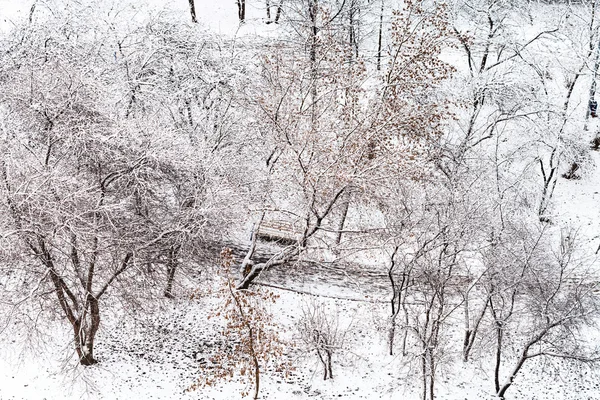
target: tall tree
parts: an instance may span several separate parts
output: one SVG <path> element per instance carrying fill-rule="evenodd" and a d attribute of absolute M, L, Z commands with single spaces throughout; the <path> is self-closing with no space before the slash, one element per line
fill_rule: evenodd
<path fill-rule="evenodd" d="M 329 9 L 318 7 L 316 1 L 310 0 L 304 29 L 309 45 L 304 55 L 282 45 L 275 46 L 275 53 L 265 58 L 258 105 L 265 116 L 262 129 L 266 134 L 266 147 L 272 149 L 267 161 L 270 180 L 274 183 L 267 208 L 290 216 L 298 231 L 297 244 L 289 246 L 266 263 L 256 263 L 237 286 L 245 289 L 265 268 L 291 262 L 317 238 L 331 242 L 327 237 L 334 211 L 349 191 L 367 201 L 368 194 L 391 179 L 402 177 L 410 179 L 420 175 L 426 159 L 431 157 L 431 146 L 440 136 L 445 118 L 433 95 L 437 84 L 445 79 L 453 69 L 438 58 L 444 38 L 444 11 L 442 7 L 433 14 L 426 13 L 418 5 L 397 16 L 394 27 L 394 43 L 392 60 L 377 90 L 367 90 L 364 85 L 366 78 L 365 62 L 359 58 L 354 60 L 354 49 L 347 41 L 339 42 Z M 299 196 L 289 197 L 291 186 Z M 367 103 L 360 98 L 369 98 Z"/>
<path fill-rule="evenodd" d="M 20 265 L 23 285 L 39 280 L 38 289 L 29 296 L 50 301 L 44 292 L 54 295 L 48 310 L 62 315 L 70 324 L 76 353 L 82 365 L 95 364 L 94 344 L 107 298 L 121 293 L 131 299 L 160 295 L 148 287 L 140 288 L 138 283 L 155 279 L 152 269 L 140 266 L 159 262 L 167 254 L 167 294 L 172 295 L 173 275 L 181 247 L 188 245 L 206 219 L 200 211 L 199 158 L 173 125 L 158 115 L 141 115 L 136 107 L 144 104 L 140 90 L 150 77 L 147 70 L 135 75 L 137 80 L 130 87 L 116 86 L 122 69 L 110 54 L 110 25 L 91 25 L 95 34 L 73 41 L 82 30 L 89 31 L 85 10 L 76 9 L 52 14 L 41 29 L 30 25 L 20 26 L 19 45 L 9 41 L 3 44 L 2 94 L 0 98 L 4 120 L 11 123 L 3 125 L 2 161 L 0 173 L 3 213 L 10 218 L 11 238 L 18 238 L 22 255 L 36 261 Z M 119 56 L 129 73 L 136 68 L 126 42 L 118 42 Z M 125 101 L 112 101 L 119 91 Z M 79 23 L 63 24 L 75 16 Z M 11 282 L 17 292 L 21 282 Z M 22 91 L 23 84 L 29 88 L 26 94 Z M 132 39 L 137 46 L 143 41 Z M 189 161 L 180 164 L 180 157 Z"/>

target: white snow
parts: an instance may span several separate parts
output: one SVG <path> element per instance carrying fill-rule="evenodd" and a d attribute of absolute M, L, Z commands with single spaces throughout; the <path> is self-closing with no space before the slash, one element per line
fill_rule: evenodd
<path fill-rule="evenodd" d="M 191 300 L 183 296 L 174 302 L 165 302 L 157 313 L 144 317 L 137 324 L 115 315 L 104 317 L 96 342 L 95 355 L 101 363 L 90 367 L 78 367 L 69 344 L 67 324 L 60 319 L 43 328 L 53 332 L 38 352 L 40 344 L 33 346 L 26 340 L 0 332 L 0 400 L 108 399 L 115 400 L 237 399 L 244 385 L 232 382 L 190 392 L 185 391 L 198 377 L 200 355 L 217 350 L 213 341 L 219 326 L 206 318 L 211 304 L 203 299 Z M 308 279 L 295 281 L 291 278 L 283 283 L 309 295 L 273 288 L 280 297 L 275 311 L 285 339 L 293 339 L 300 304 L 314 298 L 325 303 L 332 312 L 337 312 L 342 326 L 350 326 L 346 345 L 335 360 L 333 372 L 335 379 L 323 382 L 321 368 L 314 356 L 297 359 L 297 369 L 288 380 L 270 372 L 263 372 L 260 399 L 366 399 L 415 400 L 420 398 L 418 371 L 412 370 L 401 357 L 387 355 L 385 345 L 389 294 L 380 286 L 371 288 L 349 275 L 339 275 L 339 281 L 335 282 Z M 579 369 L 567 363 L 532 361 L 516 378 L 508 398 L 516 400 L 571 400 L 600 399 L 600 370 L 584 366 Z M 590 260 L 600 251 L 600 152 L 592 153 L 593 163 L 580 180 L 559 180 L 554 199 L 553 215 L 558 225 L 577 229 Z M 480 400 L 493 399 L 492 354 L 481 354 L 479 363 L 464 364 L 459 354 L 448 353 L 440 369 L 437 400 Z M 200 27 L 228 37 L 276 34 L 277 26 L 264 24 L 262 2 L 249 1 L 247 24 L 239 26 L 233 0 L 195 0 Z M 8 33 L 15 21 L 26 19 L 33 3 L 44 3 L 40 0 L 0 0 L 0 36 Z M 155 0 L 142 7 L 167 13 L 189 23 L 188 0 L 168 1 Z M 379 255 L 363 255 L 361 260 L 375 269 Z M 462 321 L 453 321 L 458 336 Z M 133 6 L 137 1 L 124 0 L 115 4 L 121 5 L 127 1 Z M 299 351 L 290 347 L 291 355 Z"/>

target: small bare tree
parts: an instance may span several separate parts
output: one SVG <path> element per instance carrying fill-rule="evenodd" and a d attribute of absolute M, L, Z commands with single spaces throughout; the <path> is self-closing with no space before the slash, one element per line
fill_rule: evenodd
<path fill-rule="evenodd" d="M 261 369 L 268 365 L 274 365 L 277 372 L 287 376 L 292 366 L 284 357 L 286 347 L 280 335 L 280 328 L 275 323 L 272 315 L 268 309 L 268 304 L 274 304 L 279 297 L 272 292 L 259 288 L 255 290 L 237 290 L 231 272 L 234 262 L 231 250 L 226 248 L 221 253 L 221 266 L 219 275 L 222 282 L 218 294 L 224 302 L 213 311 L 211 318 L 223 318 L 225 325 L 222 334 L 223 338 L 229 349 L 220 352 L 210 357 L 211 364 L 214 368 L 204 369 L 201 378 L 187 390 L 195 390 L 199 388 L 214 385 L 217 381 L 233 379 L 236 373 L 249 382 L 254 387 L 252 399 L 258 399 L 260 384 Z M 245 396 L 249 393 L 245 391 L 241 394 Z"/>
<path fill-rule="evenodd" d="M 333 355 L 344 349 L 345 337 L 351 326 L 344 327 L 340 325 L 339 317 L 337 313 L 328 312 L 324 304 L 313 301 L 303 305 L 301 310 L 302 314 L 300 320 L 297 325 L 298 334 L 305 351 L 315 354 L 323 368 L 324 380 L 333 379 Z"/>

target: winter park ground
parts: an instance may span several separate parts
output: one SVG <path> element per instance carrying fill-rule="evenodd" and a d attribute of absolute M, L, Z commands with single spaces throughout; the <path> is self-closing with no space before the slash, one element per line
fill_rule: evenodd
<path fill-rule="evenodd" d="M 70 332 L 64 320 L 47 321 L 37 320 L 34 306 L 29 316 L 36 331 L 11 328 L 0 336 L 0 400 L 51 400 L 100 399 L 117 400 L 238 399 L 248 385 L 238 382 L 238 377 L 192 391 L 186 390 L 211 368 L 209 360 L 214 354 L 225 350 L 219 334 L 222 326 L 217 318 L 208 318 L 217 304 L 208 296 L 191 294 L 209 292 L 215 285 L 204 272 L 197 276 L 190 276 L 180 282 L 174 299 L 155 300 L 146 306 L 151 312 L 135 315 L 124 306 L 114 305 L 114 312 L 104 314 L 94 350 L 99 363 L 86 367 L 78 366 Z M 271 369 L 262 370 L 260 399 L 375 399 L 414 400 L 421 399 L 418 360 L 404 358 L 398 353 L 389 355 L 386 343 L 390 293 L 385 267 L 355 263 L 344 268 L 308 267 L 291 271 L 281 268 L 270 269 L 261 279 L 264 288 L 280 296 L 271 308 L 282 337 L 289 343 L 284 356 L 296 367 L 287 377 Z M 519 373 L 507 397 L 516 400 L 600 400 L 600 369 L 596 366 L 542 358 L 529 361 Z M 600 244 L 600 152 L 592 152 L 593 168 L 577 180 L 560 179 L 554 196 L 553 223 L 577 228 L 585 246 L 591 255 Z M 494 398 L 493 364 L 493 345 L 488 343 L 473 355 L 471 363 L 463 363 L 460 352 L 448 350 L 438 365 L 436 400 L 490 400 Z M 298 343 L 298 325 L 301 309 L 316 303 L 323 304 L 345 336 L 334 358 L 333 379 L 324 381 L 322 368 L 314 354 L 307 354 Z M 204 21 L 212 30 L 231 36 L 239 34 L 232 1 L 195 1 L 200 15 L 213 14 L 213 19 Z M 0 33 L 9 28 L 11 19 L 26 16 L 32 1 L 0 0 Z M 448 323 L 453 329 L 454 341 L 462 341 L 462 320 L 455 315 Z M 187 2 L 182 0 L 170 4 L 169 12 L 188 13 Z M 258 26 L 251 21 L 239 30 L 248 34 Z M 598 341 L 599 337 L 589 337 L 590 341 Z M 259 12 L 250 8 L 249 15 Z M 5 327 L 0 320 L 0 333 Z"/>
<path fill-rule="evenodd" d="M 214 339 L 218 328 L 207 320 L 205 301 L 188 299 L 181 295 L 177 300 L 166 302 L 159 307 L 156 313 L 133 324 L 130 317 L 108 318 L 98 339 L 97 356 L 100 363 L 84 368 L 75 366 L 64 329 L 51 325 L 47 327 L 57 333 L 43 342 L 29 343 L 30 349 L 42 346 L 46 350 L 35 355 L 27 351 L 20 353 L 23 337 L 3 338 L 0 374 L 0 396 L 1 400 L 18 399 L 36 400 L 48 399 L 237 399 L 244 385 L 229 382 L 191 392 L 184 392 L 195 380 L 200 372 L 199 367 L 212 352 L 220 349 Z M 335 359 L 333 380 L 323 381 L 321 368 L 314 357 L 302 357 L 292 348 L 288 349 L 298 368 L 287 378 L 263 371 L 261 399 L 418 399 L 418 387 L 412 383 L 419 382 L 398 357 L 386 355 L 384 323 L 387 309 L 384 296 L 367 297 L 363 291 L 353 289 L 352 277 L 347 277 L 338 290 L 326 288 L 308 276 L 295 284 L 295 288 L 334 297 L 352 296 L 357 300 L 339 300 L 281 290 L 274 291 L 280 296 L 274 309 L 278 322 L 289 329 L 285 336 L 293 337 L 294 323 L 298 320 L 297 309 L 318 297 L 331 310 L 339 314 L 340 326 L 349 329 L 343 346 L 348 350 Z M 600 372 L 586 367 L 577 368 L 561 363 L 541 363 L 531 362 L 516 380 L 511 399 L 600 399 Z M 459 354 L 448 354 L 439 382 L 437 398 L 450 400 L 493 399 L 489 354 L 481 354 L 476 364 L 463 364 Z"/>
<path fill-rule="evenodd" d="M 194 391 L 185 391 L 196 381 L 210 354 L 220 350 L 218 323 L 206 317 L 215 304 L 205 297 L 190 299 L 194 288 L 211 286 L 204 278 L 190 279 L 174 299 L 153 306 L 154 314 L 134 318 L 123 309 L 118 315 L 106 315 L 99 334 L 96 352 L 99 363 L 90 367 L 78 367 L 66 327 L 59 321 L 39 325 L 44 335 L 0 336 L 0 400 L 107 399 L 155 399 L 160 400 L 193 399 L 215 399 L 224 400 L 238 398 L 246 386 L 234 380 Z M 287 351 L 296 368 L 287 378 L 268 370 L 262 373 L 260 399 L 419 399 L 419 378 L 404 359 L 386 354 L 386 322 L 389 311 L 386 277 L 383 270 L 350 268 L 346 270 L 305 270 L 293 275 L 285 270 L 272 270 L 263 280 L 279 298 L 271 310 L 282 329 L 284 338 L 295 341 L 300 309 L 318 301 L 339 318 L 339 327 L 347 332 L 341 350 L 334 358 L 334 379 L 323 381 L 321 367 L 314 355 L 303 354 L 299 348 L 289 347 Z M 578 366 L 562 361 L 532 360 L 517 376 L 509 398 L 517 400 L 600 400 L 600 370 L 594 367 Z M 447 353 L 439 374 L 436 398 L 443 400 L 494 399 L 492 354 L 490 350 L 472 357 L 478 362 L 462 363 L 460 354 Z M 595 153 L 596 170 L 581 180 L 564 181 L 556 195 L 563 219 L 577 222 L 591 246 L 597 246 L 600 228 L 597 204 L 600 199 L 600 154 Z M 453 321 L 459 341 L 461 320 Z"/>

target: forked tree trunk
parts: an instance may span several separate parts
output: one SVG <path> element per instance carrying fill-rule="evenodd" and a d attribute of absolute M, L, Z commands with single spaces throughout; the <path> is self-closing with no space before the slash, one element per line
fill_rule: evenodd
<path fill-rule="evenodd" d="M 271 18 L 272 14 L 271 11 L 271 7 L 275 6 L 272 6 L 270 0 L 266 0 L 267 25 L 273 22 L 277 24 L 279 21 L 281 14 L 283 4 L 283 0 L 281 0 L 277 6 L 276 11 L 275 18 L 272 22 Z"/>
<path fill-rule="evenodd" d="M 400 282 L 396 282 L 394 275 L 394 272 L 396 265 L 395 257 L 400 247 L 396 246 L 392 254 L 390 267 L 388 270 L 388 277 L 391 283 L 392 289 L 392 298 L 390 302 L 391 308 L 390 326 L 388 332 L 388 346 L 389 354 L 393 355 L 396 330 L 396 320 L 401 311 L 404 311 L 405 320 L 404 322 L 405 328 L 403 329 L 402 354 L 406 356 L 406 347 L 408 319 L 408 313 L 405 300 L 406 292 L 409 280 L 409 275 L 406 271 L 402 272 L 402 276 Z"/>
<path fill-rule="evenodd" d="M 333 379 L 332 368 L 332 351 L 325 349 L 322 351 L 318 349 L 316 351 L 323 368 L 323 380 Z M 322 340 L 321 338 L 316 340 Z"/>
<path fill-rule="evenodd" d="M 487 299 L 482 309 L 478 315 L 472 326 L 470 324 L 468 306 L 469 308 L 468 294 L 465 299 L 465 333 L 463 345 L 463 361 L 466 362 L 469 360 L 470 353 L 473 347 L 478 331 L 479 326 L 484 317 L 488 307 L 489 303 L 489 299 Z"/>
<path fill-rule="evenodd" d="M 132 252 L 127 253 L 123 259 L 120 268 L 115 271 L 101 289 L 94 293 L 92 289 L 96 266 L 95 261 L 89 263 L 87 274 L 87 281 L 81 282 L 86 294 L 85 299 L 79 299 L 71 289 L 56 268 L 52 254 L 43 238 L 39 236 L 37 245 L 27 240 L 27 243 L 47 270 L 50 279 L 60 307 L 70 324 L 73 330 L 75 349 L 81 365 L 94 365 L 97 361 L 94 357 L 94 349 L 95 337 L 100 325 L 100 319 L 99 300 L 108 289 L 113 281 L 122 273 L 126 271 L 133 256 Z M 72 263 L 81 266 L 80 261 L 76 247 L 73 247 L 71 257 Z"/>
<path fill-rule="evenodd" d="M 86 322 L 84 326 L 82 326 L 81 321 L 73 325 L 76 343 L 76 349 L 81 365 L 89 366 L 98 362 L 94 357 L 94 349 L 95 337 L 100 324 L 100 315 L 98 301 L 90 293 L 88 296 L 88 308 L 84 311 L 84 322 Z M 85 321 L 86 316 L 89 320 Z"/>
<path fill-rule="evenodd" d="M 93 353 L 95 335 L 99 327 L 100 321 L 98 299 L 89 291 L 86 297 L 84 306 L 80 308 L 80 303 L 75 294 L 71 291 L 62 277 L 57 271 L 52 255 L 45 242 L 42 238 L 38 238 L 38 246 L 28 244 L 36 254 L 47 270 L 56 294 L 58 302 L 73 330 L 75 349 L 81 365 L 91 365 L 96 363 Z M 93 270 L 91 272 L 93 278 Z"/>

